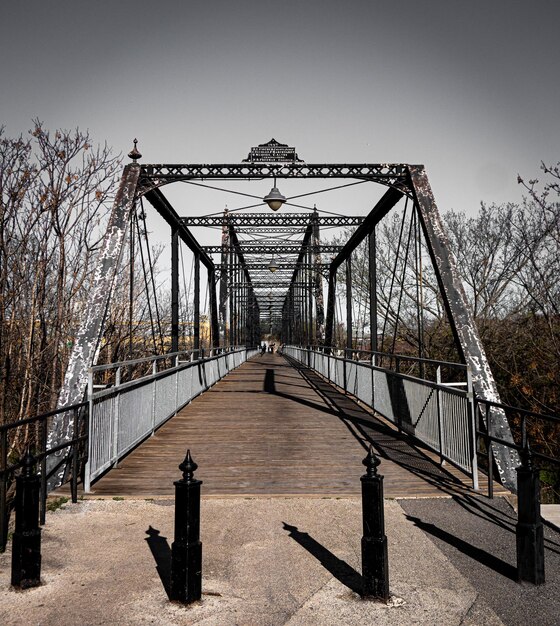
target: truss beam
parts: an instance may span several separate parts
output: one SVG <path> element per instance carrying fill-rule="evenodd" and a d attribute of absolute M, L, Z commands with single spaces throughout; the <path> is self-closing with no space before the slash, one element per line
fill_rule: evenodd
<path fill-rule="evenodd" d="M 288 254 L 299 255 L 303 246 L 294 244 L 290 245 L 269 245 L 255 244 L 243 242 L 239 242 L 242 251 L 244 255 L 255 254 L 263 255 L 280 254 Z M 319 252 L 323 254 L 336 254 L 342 250 L 342 246 L 338 245 L 333 245 L 323 244 L 319 246 Z M 218 254 L 222 252 L 222 246 L 201 246 L 201 249 L 208 254 Z"/>
<path fill-rule="evenodd" d="M 329 178 L 365 180 L 391 186 L 406 188 L 406 165 L 402 164 L 317 164 L 295 163 L 243 163 L 239 164 L 141 164 L 141 178 L 139 193 L 145 193 L 151 189 L 173 182 L 198 179 L 211 180 L 259 180 L 273 178 L 329 179 Z"/>
<path fill-rule="evenodd" d="M 177 230 L 179 236 L 194 253 L 200 254 L 200 260 L 205 266 L 210 271 L 214 270 L 214 264 L 212 260 L 200 245 L 196 239 L 189 230 L 183 223 L 173 207 L 164 195 L 159 189 L 154 189 L 145 194 L 146 198 L 165 220 L 173 230 Z M 218 246 L 219 252 L 222 248 Z"/>
<path fill-rule="evenodd" d="M 235 228 L 239 235 L 239 227 L 248 227 L 259 228 L 259 233 L 262 227 L 268 227 L 272 229 L 280 227 L 301 227 L 304 231 L 312 217 L 311 213 L 266 213 L 228 214 L 228 220 Z M 320 227 L 334 227 L 353 226 L 361 224 L 366 219 L 362 216 L 317 216 Z M 223 216 L 191 216 L 179 218 L 185 225 L 191 227 L 221 227 L 223 223 Z"/>
<path fill-rule="evenodd" d="M 477 396 L 495 402 L 500 402 L 498 390 L 473 317 L 469 308 L 457 265 L 430 186 L 425 170 L 423 166 L 409 166 L 410 182 L 414 199 L 418 207 L 422 228 L 448 316 L 464 360 L 472 371 L 474 390 Z M 519 456 L 516 450 L 499 445 L 493 444 L 494 458 L 503 484 L 515 492 L 517 483 L 516 469 L 519 464 Z M 489 416 L 488 430 L 491 435 L 507 441 L 514 442 L 506 415 L 502 410 L 494 409 Z"/>

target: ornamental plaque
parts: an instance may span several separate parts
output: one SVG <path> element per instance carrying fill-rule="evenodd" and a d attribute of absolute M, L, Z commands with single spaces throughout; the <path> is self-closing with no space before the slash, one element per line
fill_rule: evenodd
<path fill-rule="evenodd" d="M 248 156 L 243 162 L 303 162 L 303 160 L 299 159 L 294 147 L 290 147 L 286 144 L 282 144 L 273 139 L 272 138 L 269 142 L 252 147 Z"/>

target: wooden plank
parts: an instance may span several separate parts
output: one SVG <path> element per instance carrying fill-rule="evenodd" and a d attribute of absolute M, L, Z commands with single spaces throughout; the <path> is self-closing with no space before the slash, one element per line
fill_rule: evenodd
<path fill-rule="evenodd" d="M 199 466 L 196 476 L 203 481 L 203 494 L 260 496 L 291 495 L 357 496 L 361 491 L 360 476 L 365 472 L 361 462 L 371 441 L 382 459 L 380 471 L 385 477 L 385 496 L 390 497 L 430 497 L 469 492 L 469 478 L 451 466 L 440 467 L 435 454 L 411 444 L 391 427 L 311 372 L 305 377 L 280 356 L 265 354 L 244 364 L 182 410 L 112 470 L 93 485 L 93 497 L 153 497 L 174 495 L 173 481 L 181 477 L 178 468 L 188 447 Z M 481 489 L 486 489 L 486 478 L 480 475 Z M 503 493 L 501 487 L 496 485 L 497 492 Z"/>

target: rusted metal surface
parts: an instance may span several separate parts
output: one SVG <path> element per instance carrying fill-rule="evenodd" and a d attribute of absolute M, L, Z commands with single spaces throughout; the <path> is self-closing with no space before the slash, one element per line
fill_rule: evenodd
<path fill-rule="evenodd" d="M 116 273 L 121 258 L 126 231 L 134 201 L 136 188 L 140 172 L 139 164 L 133 163 L 125 166 L 101 249 L 98 257 L 88 298 L 81 316 L 81 325 L 76 336 L 58 401 L 59 408 L 80 402 L 83 398 L 87 383 L 89 367 L 94 364 L 98 352 L 103 331 L 103 324 Z M 47 447 L 54 447 L 72 439 L 73 431 L 73 412 L 55 415 L 48 437 Z M 61 484 L 65 470 L 64 466 L 47 481 L 49 490 Z M 47 457 L 47 473 L 51 472 L 66 452 L 62 451 L 59 456 L 53 455 Z"/>
<path fill-rule="evenodd" d="M 473 379 L 473 386 L 477 396 L 494 402 L 499 402 L 499 394 L 473 317 L 469 308 L 454 256 L 451 251 L 448 237 L 443 225 L 424 167 L 420 165 L 409 165 L 411 188 L 420 213 L 423 230 L 448 314 L 449 319 L 466 364 L 471 368 Z M 517 481 L 515 469 L 520 464 L 517 452 L 506 447 L 494 444 L 493 449 L 495 462 L 503 485 L 516 492 Z M 498 409 L 490 411 L 488 428 L 490 435 L 507 441 L 514 442 L 505 413 Z"/>

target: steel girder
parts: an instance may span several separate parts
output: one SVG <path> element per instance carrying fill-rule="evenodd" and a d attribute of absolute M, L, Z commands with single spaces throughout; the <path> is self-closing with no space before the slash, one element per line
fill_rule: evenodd
<path fill-rule="evenodd" d="M 500 402 L 497 387 L 465 295 L 464 289 L 450 245 L 424 167 L 419 165 L 412 165 L 408 167 L 413 197 L 418 206 L 421 223 L 450 323 L 465 362 L 471 368 L 474 391 L 478 397 L 495 402 Z M 519 465 L 519 456 L 515 450 L 501 445 L 492 444 L 496 464 L 503 484 L 515 491 L 517 483 L 516 469 Z M 488 428 L 490 435 L 513 443 L 513 439 L 506 415 L 502 410 L 495 409 L 490 412 Z"/>
<path fill-rule="evenodd" d="M 290 227 L 289 232 L 293 232 L 293 228 L 301 227 L 304 231 L 313 215 L 314 214 L 298 213 L 272 213 L 268 212 L 259 213 L 228 213 L 228 222 L 234 226 L 239 235 L 239 227 L 254 227 L 259 228 L 259 233 L 263 227 L 268 227 L 273 231 L 279 227 Z M 318 224 L 323 227 L 334 227 L 353 226 L 361 224 L 366 219 L 362 216 L 316 216 Z M 221 227 L 223 223 L 223 216 L 190 216 L 181 218 L 182 222 L 188 227 Z"/>
<path fill-rule="evenodd" d="M 288 254 L 299 255 L 302 245 L 274 245 L 273 247 L 261 244 L 255 244 L 243 242 L 239 242 L 242 251 L 244 255 L 255 254 L 264 255 L 269 254 Z M 323 244 L 318 247 L 320 254 L 331 254 L 338 253 L 343 247 L 339 245 L 335 245 Z M 222 246 L 201 246 L 202 250 L 208 254 L 218 254 L 222 252 Z"/>
<path fill-rule="evenodd" d="M 75 338 L 58 400 L 58 407 L 60 408 L 83 401 L 88 379 L 88 370 L 95 361 L 99 350 L 105 316 L 108 308 L 118 266 L 122 255 L 124 240 L 134 201 L 140 170 L 139 164 L 134 163 L 125 166 L 118 191 L 116 195 L 108 225 L 97 260 L 87 302 L 82 312 L 80 327 Z M 47 445 L 50 449 L 73 438 L 74 414 L 70 411 L 54 416 L 47 438 Z M 67 457 L 68 452 L 62 449 L 59 453 L 46 457 L 47 476 L 53 471 L 61 461 L 61 457 Z M 63 464 L 48 481 L 47 487 L 48 491 L 59 486 L 62 482 L 66 469 Z"/>
<path fill-rule="evenodd" d="M 406 165 L 402 164 L 317 164 L 295 163 L 242 163 L 238 164 L 141 164 L 141 179 L 139 185 L 139 193 L 143 194 L 152 189 L 173 182 L 198 179 L 211 180 L 259 180 L 271 178 L 329 179 L 333 178 L 365 180 L 403 189 L 407 188 Z"/>

